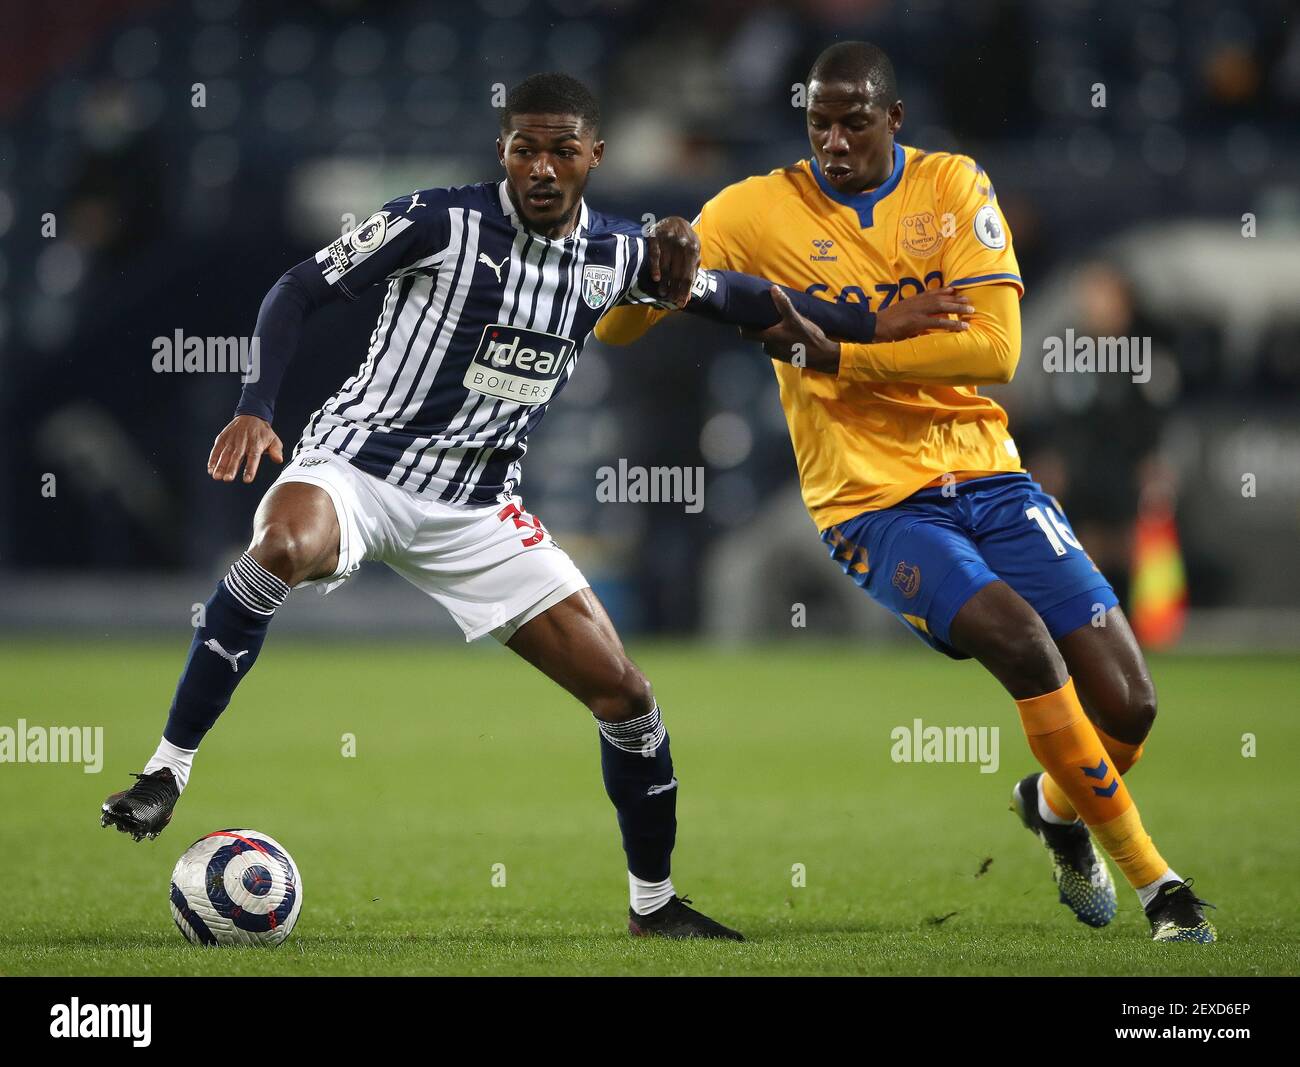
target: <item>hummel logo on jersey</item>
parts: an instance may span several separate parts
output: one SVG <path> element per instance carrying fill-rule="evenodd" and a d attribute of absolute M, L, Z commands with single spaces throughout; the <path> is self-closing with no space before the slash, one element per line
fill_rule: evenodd
<path fill-rule="evenodd" d="M 504 256 L 500 264 L 493 262 L 486 254 L 481 252 L 478 257 L 478 262 L 488 266 L 492 269 L 497 279 L 498 283 L 502 282 L 501 271 L 506 262 L 507 257 Z"/>
<path fill-rule="evenodd" d="M 816 251 L 815 254 L 810 254 L 809 258 L 813 261 L 828 261 L 832 262 L 837 261 L 837 255 L 830 255 L 830 250 L 834 245 L 834 241 L 829 239 L 816 239 L 811 242 Z"/>
<path fill-rule="evenodd" d="M 501 324 L 486 326 L 463 380 L 465 386 L 480 393 L 526 405 L 534 405 L 548 402 L 554 393 L 557 381 L 573 356 L 576 344 L 570 338 L 548 333 Z"/>
<path fill-rule="evenodd" d="M 232 672 L 238 673 L 238 659 L 248 654 L 248 649 L 232 654 L 226 651 L 215 638 L 204 641 L 204 646 L 224 659 L 231 664 Z"/>

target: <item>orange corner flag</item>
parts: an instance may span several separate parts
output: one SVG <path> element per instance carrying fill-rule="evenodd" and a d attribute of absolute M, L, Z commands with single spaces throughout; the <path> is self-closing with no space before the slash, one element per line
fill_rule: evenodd
<path fill-rule="evenodd" d="M 1187 610 L 1187 583 L 1179 539 L 1171 502 L 1165 499 L 1147 504 L 1140 509 L 1135 528 L 1131 574 L 1131 620 L 1135 634 L 1143 646 L 1153 648 L 1169 647 L 1177 642 L 1185 625 Z"/>

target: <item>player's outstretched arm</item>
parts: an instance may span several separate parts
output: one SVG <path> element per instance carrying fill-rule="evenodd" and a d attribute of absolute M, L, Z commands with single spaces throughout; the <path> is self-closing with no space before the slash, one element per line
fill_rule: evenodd
<path fill-rule="evenodd" d="M 933 329 L 964 330 L 968 327 L 962 319 L 951 319 L 951 315 L 967 316 L 974 310 L 966 296 L 951 288 L 928 291 L 908 299 L 906 309 L 899 303 L 879 313 L 871 313 L 865 305 L 854 302 L 829 302 L 783 285 L 777 285 L 755 276 L 729 271 L 708 271 L 724 295 L 687 305 L 686 310 L 740 326 L 744 332 L 762 331 L 782 324 L 788 309 L 814 324 L 827 338 L 864 344 L 906 339 Z"/>
<path fill-rule="evenodd" d="M 315 262 L 307 259 L 282 275 L 262 301 L 254 331 L 259 356 L 258 373 L 255 379 L 245 381 L 236 410 L 236 414 L 252 414 L 268 422 L 272 420 L 275 402 L 289 364 L 298 346 L 304 320 L 310 312 L 340 296 L 337 290 L 325 283 Z"/>
<path fill-rule="evenodd" d="M 876 337 L 877 317 L 865 305 L 851 302 L 833 303 L 785 286 L 777 286 L 765 279 L 738 272 L 722 270 L 700 270 L 685 311 L 752 331 L 759 331 L 779 325 L 783 320 L 785 307 L 813 324 L 826 336 L 868 344 Z"/>
<path fill-rule="evenodd" d="M 263 454 L 282 463 L 283 446 L 271 427 L 278 390 L 299 343 L 304 321 L 313 310 L 330 302 L 355 299 L 366 289 L 402 272 L 427 268 L 437 261 L 437 250 L 446 246 L 450 227 L 445 190 L 419 190 L 391 201 L 354 229 L 282 275 L 263 300 L 253 335 L 258 350 L 257 375 L 246 378 L 233 421 L 219 433 L 209 458 L 208 471 L 215 480 L 232 481 L 243 467 L 243 482 L 252 482 Z"/>
<path fill-rule="evenodd" d="M 791 305 L 783 305 L 781 323 L 765 331 L 747 333 L 748 338 L 760 341 L 771 358 L 794 363 L 801 354 L 803 367 L 851 381 L 897 381 L 957 385 L 995 384 L 1010 381 L 1019 358 L 1020 334 L 1018 295 L 1011 286 L 993 285 L 963 291 L 957 296 L 969 305 L 966 311 L 954 311 L 964 317 L 952 320 L 942 308 L 953 298 L 943 289 L 913 296 L 880 313 L 880 321 L 888 324 L 887 328 L 910 332 L 929 331 L 907 339 L 869 344 L 843 344 L 830 339 Z"/>
<path fill-rule="evenodd" d="M 214 480 L 232 482 L 243 468 L 243 481 L 248 484 L 255 478 L 262 456 L 266 455 L 277 463 L 283 463 L 283 445 L 271 426 L 276 398 L 290 361 L 298 346 L 303 322 L 311 310 L 333 298 L 332 288 L 323 282 L 313 260 L 307 260 L 286 272 L 269 291 L 260 308 L 253 336 L 258 348 L 257 375 L 245 381 L 234 418 L 216 438 L 208 462 L 208 472 Z"/>

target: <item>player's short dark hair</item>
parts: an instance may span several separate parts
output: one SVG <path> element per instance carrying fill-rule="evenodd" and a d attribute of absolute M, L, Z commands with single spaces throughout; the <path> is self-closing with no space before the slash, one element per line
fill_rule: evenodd
<path fill-rule="evenodd" d="M 513 117 L 518 114 L 575 115 L 594 133 L 600 125 L 600 110 L 595 97 L 585 84 L 573 77 L 559 72 L 545 72 L 531 75 L 509 90 L 504 107 L 501 112 L 501 128 L 504 133 L 511 129 Z"/>
<path fill-rule="evenodd" d="M 808 76 L 808 82 L 819 81 L 824 83 L 841 82 L 859 83 L 865 81 L 872 86 L 873 97 L 869 103 L 886 109 L 899 99 L 897 83 L 893 64 L 883 49 L 867 41 L 843 41 L 826 48 L 815 60 Z"/>

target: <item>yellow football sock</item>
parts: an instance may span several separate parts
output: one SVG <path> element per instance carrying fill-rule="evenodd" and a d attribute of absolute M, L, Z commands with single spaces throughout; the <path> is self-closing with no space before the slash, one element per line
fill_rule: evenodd
<path fill-rule="evenodd" d="M 1078 699 L 1071 678 L 1060 690 L 1016 702 L 1032 753 L 1081 817 L 1133 887 L 1146 886 L 1159 878 L 1169 869 L 1142 825 L 1136 806 Z"/>
<path fill-rule="evenodd" d="M 1119 775 L 1125 775 L 1142 756 L 1145 742 L 1135 745 L 1113 738 L 1094 723 L 1093 726 L 1107 753 L 1110 757 L 1111 764 Z M 1043 796 L 1049 808 L 1060 818 L 1066 821 L 1074 821 L 1078 816 L 1073 806 L 1063 791 L 1050 774 L 1045 774 L 1042 781 Z"/>
<path fill-rule="evenodd" d="M 1144 751 L 1145 740 L 1137 744 L 1132 744 L 1113 738 L 1093 723 L 1096 732 L 1103 745 L 1111 757 L 1113 766 L 1120 775 L 1126 775 L 1131 768 L 1141 759 Z"/>

